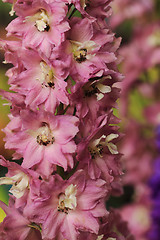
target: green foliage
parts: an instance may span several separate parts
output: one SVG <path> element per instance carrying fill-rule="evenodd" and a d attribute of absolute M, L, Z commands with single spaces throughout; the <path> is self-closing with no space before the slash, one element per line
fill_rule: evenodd
<path fill-rule="evenodd" d="M 10 16 L 9 13 L 11 10 L 11 6 L 12 8 L 11 4 L 7 3 L 2 3 L 4 2 L 0 1 L 0 25 L 3 26 L 7 26 L 11 20 L 14 18 Z"/>
<path fill-rule="evenodd" d="M 149 69 L 147 69 L 147 71 L 142 73 L 139 78 L 141 81 L 146 82 L 152 84 L 153 84 L 159 81 L 160 75 L 160 65 L 158 65 Z"/>
<path fill-rule="evenodd" d="M 0 186 L 0 200 L 7 204 L 8 204 L 8 200 L 9 198 L 7 190 L 5 186 Z M 6 215 L 4 211 L 0 208 L 0 221 L 1 223 Z"/>
<path fill-rule="evenodd" d="M 155 8 L 156 16 L 159 20 L 160 18 L 160 0 L 155 0 Z"/>
<path fill-rule="evenodd" d="M 132 34 L 134 22 L 133 20 L 127 20 L 123 22 L 116 28 L 116 37 L 122 37 L 122 44 L 127 43 L 131 40 L 132 36 Z"/>
<path fill-rule="evenodd" d="M 145 97 L 136 89 L 135 89 L 130 93 L 129 100 L 129 114 L 131 117 L 132 118 L 139 122 L 139 123 L 143 123 L 143 125 L 146 121 L 146 120 L 143 113 L 144 108 L 150 105 L 151 101 L 150 99 Z"/>
<path fill-rule="evenodd" d="M 3 120 L 1 119 L 7 120 L 8 120 L 7 114 L 8 115 L 10 111 L 10 109 L 9 105 L 6 105 L 4 108 L 3 104 L 8 104 L 8 102 L 0 97 L 0 105 L 1 121 Z M 6 79 L 4 70 L 0 70 L 0 89 L 7 90 L 9 90 L 9 87 L 7 83 L 7 77 Z"/>

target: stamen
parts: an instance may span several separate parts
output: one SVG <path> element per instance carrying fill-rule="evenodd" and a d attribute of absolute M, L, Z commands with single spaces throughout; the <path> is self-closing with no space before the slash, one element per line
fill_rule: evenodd
<path fill-rule="evenodd" d="M 76 208 L 77 204 L 76 196 L 77 192 L 76 185 L 70 184 L 72 185 L 70 185 L 65 189 L 65 193 L 61 193 L 59 196 L 59 204 L 57 208 L 57 209 L 59 212 L 63 212 L 67 214 L 68 214 L 69 210 L 74 210 Z"/>
<path fill-rule="evenodd" d="M 97 86 L 96 88 L 95 84 L 89 82 L 89 83 L 86 84 L 83 88 L 85 97 L 90 97 L 97 93 L 98 91 Z"/>
<path fill-rule="evenodd" d="M 29 188 L 29 178 L 25 173 L 21 172 L 20 172 L 15 175 L 11 177 L 4 177 L 0 178 L 0 185 L 12 185 L 11 189 L 8 191 L 13 194 L 17 199 L 23 196 L 25 192 L 26 189 Z"/>
<path fill-rule="evenodd" d="M 85 84 L 83 88 L 85 97 L 90 97 L 94 95 L 96 95 L 97 101 L 101 100 L 104 96 L 104 94 L 111 92 L 111 87 L 103 84 L 103 82 L 105 79 L 105 78 L 103 79 L 103 76 L 102 78 L 95 80 L 86 84 Z"/>
<path fill-rule="evenodd" d="M 50 28 L 49 23 L 49 19 L 45 11 L 44 10 L 40 10 L 37 14 L 37 20 L 35 22 L 35 26 L 36 26 L 38 31 L 42 32 L 46 31 L 48 32 Z"/>
<path fill-rule="evenodd" d="M 97 155 L 98 156 L 102 157 L 103 151 L 103 146 L 100 144 L 96 145 L 94 148 L 88 147 L 88 149 L 91 155 L 91 158 L 94 159 L 95 159 Z"/>
<path fill-rule="evenodd" d="M 111 141 L 116 138 L 118 138 L 119 135 L 118 134 L 114 134 L 112 133 L 107 136 L 103 135 L 99 138 L 94 140 L 94 141 L 90 143 L 88 147 L 88 151 L 90 152 L 92 160 L 93 159 L 97 158 L 96 157 L 96 156 L 103 157 L 103 153 L 104 147 L 108 147 L 108 150 L 113 154 L 118 154 L 117 146 L 113 143 Z"/>
<path fill-rule="evenodd" d="M 9 13 L 10 16 L 13 16 L 15 14 L 14 7 L 17 1 L 18 0 L 13 0 L 11 11 Z"/>
<path fill-rule="evenodd" d="M 74 59 L 79 63 L 84 62 L 86 59 L 87 53 L 87 49 L 81 49 L 77 51 L 74 53 Z"/>
<path fill-rule="evenodd" d="M 28 16 L 24 19 L 27 19 L 24 21 L 29 21 L 34 23 L 34 25 L 37 29 L 40 32 L 44 32 L 44 31 L 48 32 L 50 29 L 49 17 L 48 17 L 47 13 L 44 9 L 40 9 L 37 13 L 32 16 Z"/>
<path fill-rule="evenodd" d="M 27 226 L 35 229 L 36 229 L 40 231 L 42 230 L 41 225 L 35 224 L 37 223 L 32 222 L 32 223 Z"/>
<path fill-rule="evenodd" d="M 73 56 L 75 60 L 79 63 L 81 63 L 89 59 L 95 55 L 96 54 L 92 53 L 97 46 L 97 44 L 93 41 L 87 41 L 82 43 L 80 42 L 70 40 L 72 48 Z"/>
<path fill-rule="evenodd" d="M 54 138 L 54 137 L 47 123 L 43 122 L 42 125 L 42 127 L 38 129 L 39 134 L 37 136 L 37 142 L 39 145 L 43 145 L 46 146 L 50 144 L 53 144 L 55 139 Z"/>
<path fill-rule="evenodd" d="M 54 78 L 55 80 L 53 69 L 52 69 L 43 61 L 40 62 L 41 72 L 41 77 L 38 79 L 41 83 L 43 88 L 44 87 L 49 87 L 53 89 L 55 88 Z"/>

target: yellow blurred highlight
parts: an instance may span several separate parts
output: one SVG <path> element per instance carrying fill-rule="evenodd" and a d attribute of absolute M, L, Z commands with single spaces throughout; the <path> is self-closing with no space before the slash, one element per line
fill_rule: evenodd
<path fill-rule="evenodd" d="M 8 195 L 7 191 L 4 186 L 0 186 L 0 200 L 7 204 L 8 204 Z M 0 222 L 2 222 L 6 215 L 2 208 L 0 208 Z"/>
<path fill-rule="evenodd" d="M 0 223 L 3 222 L 3 218 L 4 219 L 6 215 L 4 211 L 3 212 L 2 208 L 0 208 Z"/>

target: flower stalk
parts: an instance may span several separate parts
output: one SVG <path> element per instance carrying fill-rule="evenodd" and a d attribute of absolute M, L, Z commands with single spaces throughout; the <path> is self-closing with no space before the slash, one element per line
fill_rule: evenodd
<path fill-rule="evenodd" d="M 121 192 L 120 180 L 122 172 L 119 161 L 121 156 L 116 145 L 120 138 L 117 125 L 119 121 L 112 112 L 120 93 L 115 84 L 123 79 L 117 68 L 118 56 L 117 52 L 120 42 L 106 25 L 105 19 L 109 14 L 109 0 L 84 1 L 78 0 L 49 1 L 43 0 L 20 1 L 13 2 L 13 9 L 17 16 L 7 27 L 7 36 L 12 36 L 15 40 L 1 40 L 0 45 L 5 51 L 5 61 L 14 65 L 6 72 L 12 93 L 1 90 L 1 95 L 11 103 L 10 123 L 4 128 L 5 135 L 5 147 L 14 150 L 13 160 L 23 159 L 21 166 L 14 162 L 9 162 L 1 156 L 0 164 L 8 168 L 8 174 L 0 180 L 0 184 L 12 184 L 9 206 L 5 206 L 1 201 L 0 205 L 6 212 L 7 216 L 1 224 L 0 238 L 4 240 L 13 238 L 22 240 L 29 239 L 65 240 L 88 239 L 101 239 L 106 240 L 117 239 L 121 236 L 128 236 L 127 230 L 121 229 L 117 234 L 114 230 L 121 220 L 119 215 L 115 221 L 109 221 L 116 213 L 107 211 L 105 205 L 106 200 L 115 192 Z"/>

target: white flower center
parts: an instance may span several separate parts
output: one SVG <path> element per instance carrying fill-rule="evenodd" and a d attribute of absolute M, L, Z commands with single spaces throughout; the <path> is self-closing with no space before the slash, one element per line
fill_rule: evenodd
<path fill-rule="evenodd" d="M 96 54 L 91 53 L 93 52 L 92 51 L 97 47 L 97 44 L 93 41 L 87 41 L 82 43 L 80 42 L 70 40 L 72 41 L 70 41 L 72 45 L 72 50 L 74 58 L 78 63 L 81 63 L 85 61 L 86 60 L 90 59 L 90 58 Z"/>
<path fill-rule="evenodd" d="M 20 172 L 15 175 L 11 177 L 4 177 L 0 178 L 0 185 L 6 184 L 7 185 L 12 185 L 11 189 L 8 191 L 11 193 L 17 198 L 21 198 L 24 194 L 26 189 L 29 188 L 29 178 L 25 173 L 21 172 Z"/>
<path fill-rule="evenodd" d="M 50 128 L 49 129 L 49 125 L 45 122 L 42 122 L 42 127 L 39 128 L 36 133 L 37 137 L 37 143 L 39 143 L 41 145 L 48 146 L 46 145 L 53 144 L 54 140 L 54 137 Z"/>
<path fill-rule="evenodd" d="M 36 15 L 26 17 L 26 20 L 33 22 L 34 22 L 34 24 L 38 31 L 42 32 L 47 31 L 49 31 L 50 28 L 49 23 L 49 18 L 45 10 L 41 9 L 35 14 Z"/>
<path fill-rule="evenodd" d="M 54 88 L 54 74 L 53 69 L 52 69 L 44 62 L 42 61 L 40 62 L 41 74 L 38 80 L 41 82 L 43 88 L 44 87 L 49 87 Z"/>
<path fill-rule="evenodd" d="M 112 154 L 118 154 L 117 147 L 116 145 L 111 142 L 111 141 L 119 136 L 118 134 L 112 134 L 114 133 L 107 135 L 109 136 L 102 135 L 100 138 L 96 139 L 89 144 L 88 149 L 91 155 L 92 159 L 95 159 L 97 155 L 101 157 L 102 157 L 104 147 L 106 147 L 107 146 L 109 150 Z"/>
<path fill-rule="evenodd" d="M 59 200 L 58 211 L 63 212 L 67 214 L 68 214 L 69 209 L 70 210 L 74 210 L 75 209 L 77 205 L 77 201 L 76 197 L 77 191 L 76 185 L 70 184 L 72 185 L 70 185 L 65 189 L 65 193 L 61 193 L 59 197 Z"/>
<path fill-rule="evenodd" d="M 97 101 L 101 100 L 104 96 L 105 93 L 107 93 L 111 92 L 111 87 L 103 84 L 104 80 L 106 80 L 106 78 L 101 78 L 100 80 L 96 80 L 90 83 L 90 82 L 85 85 L 83 89 L 84 89 L 84 93 L 86 97 L 90 97 L 95 94 L 97 98 Z M 110 76 L 107 77 L 110 78 Z"/>

